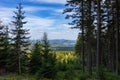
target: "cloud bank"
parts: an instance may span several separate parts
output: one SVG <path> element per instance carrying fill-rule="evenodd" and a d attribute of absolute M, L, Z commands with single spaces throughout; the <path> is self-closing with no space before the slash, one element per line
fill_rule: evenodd
<path fill-rule="evenodd" d="M 57 8 L 52 6 L 52 7 L 45 6 L 39 5 L 41 6 L 36 5 L 32 6 L 27 4 L 28 5 L 24 5 L 24 11 L 26 12 L 25 15 L 26 17 L 24 21 L 27 21 L 27 24 L 25 24 L 25 28 L 26 28 L 30 29 L 30 33 L 31 39 L 40 39 L 42 37 L 43 33 L 43 32 L 47 32 L 48 34 L 48 38 L 51 39 L 68 39 L 75 40 L 77 37 L 77 35 L 79 31 L 77 30 L 70 29 L 71 26 L 67 24 L 68 22 L 62 17 L 65 17 L 61 14 L 62 12 L 62 8 Z M 14 15 L 13 11 L 16 11 L 15 7 L 0 6 L 0 19 L 5 23 L 3 24 L 8 24 L 12 21 L 14 20 L 12 16 Z M 49 3 L 53 3 L 64 4 L 66 0 L 60 0 L 62 1 L 54 0 L 28 0 L 31 1 L 40 2 Z M 45 12 L 47 11 L 51 14 L 50 16 L 46 15 L 45 16 L 45 17 L 41 15 L 41 12 Z"/>
<path fill-rule="evenodd" d="M 54 3 L 61 4 L 65 4 L 66 2 L 66 0 L 59 0 L 61 1 L 55 0 L 29 0 L 27 1 L 33 2 L 46 3 Z"/>

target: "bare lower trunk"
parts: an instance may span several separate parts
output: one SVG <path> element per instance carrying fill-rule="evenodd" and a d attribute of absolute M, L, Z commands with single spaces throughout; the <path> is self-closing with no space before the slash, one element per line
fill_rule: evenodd
<path fill-rule="evenodd" d="M 89 0 L 88 6 L 89 4 L 88 9 L 89 7 L 88 13 L 89 11 L 88 18 L 89 16 L 88 29 L 88 36 L 87 34 L 88 37 L 87 44 L 88 58 L 88 69 L 89 77 L 92 77 L 92 60 L 91 47 L 91 33 L 92 35 L 91 30 L 91 26 L 92 28 L 91 23 L 91 0 Z"/>
<path fill-rule="evenodd" d="M 101 56 L 101 42 L 100 38 L 101 32 L 101 20 L 100 17 L 101 13 L 100 9 L 101 11 L 100 7 L 101 9 L 100 4 L 101 0 L 98 0 L 97 3 L 98 8 L 97 15 L 97 53 L 96 57 L 97 55 L 97 60 L 96 67 L 97 79 L 99 76 L 99 71 L 100 73 L 99 69 L 100 70 Z"/>
<path fill-rule="evenodd" d="M 119 48 L 119 22 L 118 24 L 119 18 L 119 13 L 118 15 L 119 11 L 118 4 L 118 0 L 116 0 L 116 73 L 118 76 L 118 60 Z"/>

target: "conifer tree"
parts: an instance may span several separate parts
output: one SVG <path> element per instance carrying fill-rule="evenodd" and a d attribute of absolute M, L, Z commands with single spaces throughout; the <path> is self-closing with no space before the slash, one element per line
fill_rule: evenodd
<path fill-rule="evenodd" d="M 42 47 L 40 42 L 36 42 L 33 49 L 31 57 L 30 64 L 29 63 L 30 67 L 29 65 L 30 69 L 30 73 L 34 74 L 41 68 L 42 62 Z"/>
<path fill-rule="evenodd" d="M 67 5 L 66 3 L 67 8 L 64 11 L 64 13 L 71 13 L 67 15 L 66 18 L 72 20 L 70 24 L 71 26 L 72 24 L 74 28 L 76 28 L 80 29 L 81 33 L 81 42 L 82 51 L 81 49 L 82 57 L 82 69 L 84 72 L 84 64 L 83 64 L 86 57 L 87 55 L 88 65 L 89 76 L 91 77 L 92 69 L 95 65 L 97 78 L 100 78 L 104 76 L 103 74 L 104 70 L 105 69 L 111 71 L 115 71 L 117 75 L 119 71 L 119 60 L 120 62 L 119 55 L 119 49 L 120 45 L 119 41 L 120 37 L 119 38 L 120 32 L 120 27 L 119 29 L 120 22 L 119 24 L 120 15 L 119 17 L 120 11 L 120 7 L 119 5 L 120 1 L 118 0 L 67 0 Z M 86 53 L 88 54 L 84 56 L 84 53 Z M 94 62 L 93 60 L 94 57 Z M 86 51 L 88 52 L 85 52 Z"/>
<path fill-rule="evenodd" d="M 6 58 L 5 59 L 6 55 L 4 53 L 4 40 L 5 36 L 4 29 L 5 26 L 1 24 L 1 21 L 0 23 L 0 64 L 1 68 L 4 68 L 6 64 L 6 60 L 5 62 Z"/>
<path fill-rule="evenodd" d="M 29 42 L 29 37 L 26 35 L 30 34 L 28 32 L 29 30 L 28 29 L 24 29 L 24 26 L 22 25 L 27 24 L 25 23 L 27 22 L 22 20 L 26 17 L 24 15 L 25 11 L 24 13 L 23 8 L 20 2 L 16 8 L 17 10 L 15 13 L 14 11 L 15 15 L 14 17 L 13 15 L 14 21 L 12 21 L 13 25 L 14 23 L 15 29 L 12 29 L 12 33 L 13 37 L 12 41 L 13 43 L 15 53 L 17 56 L 16 55 L 17 59 L 16 58 L 17 62 L 16 60 L 17 64 L 16 67 L 18 71 L 17 71 L 20 75 L 21 73 L 21 55 L 25 50 L 26 49 L 28 48 Z"/>
<path fill-rule="evenodd" d="M 48 39 L 47 34 L 48 33 L 44 32 L 42 40 L 42 50 L 44 58 L 47 59 L 50 52 L 50 47 Z"/>
<path fill-rule="evenodd" d="M 85 62 L 85 15 L 84 10 L 85 12 L 85 6 L 84 8 L 85 4 L 85 0 L 68 0 L 66 5 L 64 6 L 68 7 L 63 11 L 65 12 L 62 12 L 67 14 L 66 16 L 66 19 L 68 19 L 72 18 L 72 22 L 70 23 L 68 23 L 74 27 L 71 28 L 79 29 L 81 32 L 81 54 L 82 68 L 82 72 L 84 72 Z M 66 13 L 71 13 L 73 14 L 68 14 Z"/>
<path fill-rule="evenodd" d="M 10 66 L 8 64 L 10 59 L 9 54 L 10 56 L 10 49 L 9 36 L 8 26 L 2 25 L 0 22 L 0 64 L 1 68 L 5 68 L 3 69 L 8 70 L 8 66 Z"/>
<path fill-rule="evenodd" d="M 44 32 L 41 44 L 42 44 L 42 67 L 41 65 L 40 69 L 37 74 L 38 78 L 42 77 L 49 78 L 53 78 L 51 79 L 55 78 L 56 71 L 55 68 L 55 64 L 56 60 L 55 56 L 52 52 L 50 48 L 49 42 L 47 37 L 47 33 L 45 32 Z"/>

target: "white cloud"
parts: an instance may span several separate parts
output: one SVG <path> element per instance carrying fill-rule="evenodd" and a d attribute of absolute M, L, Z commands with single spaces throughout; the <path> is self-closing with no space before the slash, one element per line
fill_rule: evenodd
<path fill-rule="evenodd" d="M 24 6 L 24 9 L 23 10 L 27 13 L 37 13 L 39 11 L 46 11 L 44 10 L 52 12 L 53 11 L 53 13 L 51 14 L 55 15 L 53 14 L 59 15 L 59 13 L 62 14 L 63 10 L 62 8 L 57 8 L 49 7 L 37 6 Z"/>
<path fill-rule="evenodd" d="M 44 32 L 47 32 L 48 34 L 48 39 L 64 39 L 75 40 L 77 37 L 79 30 L 71 29 L 61 30 L 60 31 L 58 26 L 58 30 L 51 30 L 53 31 L 49 30 L 44 29 L 46 30 L 39 29 L 41 28 L 39 26 L 39 28 L 32 30 L 31 33 L 32 38 L 30 39 L 41 39 L 43 35 Z"/>
<path fill-rule="evenodd" d="M 63 13 L 63 9 L 55 9 L 54 11 L 59 13 Z"/>
<path fill-rule="evenodd" d="M 78 30 L 74 30 L 68 29 L 64 31 L 58 31 L 60 32 L 56 31 L 52 32 L 47 32 L 48 34 L 48 38 L 51 39 L 64 39 L 75 40 L 77 37 L 79 31 Z"/>
<path fill-rule="evenodd" d="M 38 16 L 34 16 L 36 15 L 30 12 L 36 12 L 40 10 L 48 10 L 50 9 L 57 12 L 61 12 L 61 9 L 56 9 L 44 7 L 25 6 L 24 9 L 25 12 L 26 10 L 27 14 L 24 14 L 28 16 L 24 20 L 29 22 L 25 25 L 25 29 L 26 28 L 30 29 L 30 33 L 31 39 L 40 39 L 42 37 L 43 33 L 43 32 L 47 32 L 48 34 L 48 38 L 51 39 L 76 39 L 78 32 L 77 30 L 72 30 L 68 28 L 72 27 L 68 25 L 64 22 L 65 21 L 58 18 L 59 19 L 55 19 L 50 16 L 51 18 L 47 18 L 42 17 Z M 11 20 L 13 20 L 12 16 L 14 15 L 13 11 L 15 11 L 15 8 L 1 7 L 0 8 L 0 19 L 2 19 L 6 24 L 11 22 Z"/>
<path fill-rule="evenodd" d="M 13 15 L 15 14 L 12 12 L 17 10 L 15 8 L 3 7 L 0 6 L 0 19 L 4 21 L 2 22 L 7 22 L 11 21 Z M 31 15 L 29 14 L 34 15 L 32 13 L 42 10 L 55 10 L 53 8 L 43 7 L 38 7 L 30 6 L 26 6 L 26 8 L 25 6 L 23 10 L 27 13 L 27 17 L 29 17 L 29 20 L 31 16 L 28 16 Z M 31 17 L 35 17 L 34 18 L 32 19 L 34 21 L 33 19 L 35 18 L 35 20 L 36 21 L 37 19 L 39 22 L 38 17 L 33 16 Z M 44 22 L 45 19 L 40 20 Z M 25 15 L 26 15 L 26 14 L 25 13 Z"/>
<path fill-rule="evenodd" d="M 29 17 L 24 20 L 28 21 L 28 23 L 31 27 L 36 26 L 36 27 L 39 26 L 40 28 L 40 26 L 45 28 L 46 27 L 53 25 L 54 21 L 54 19 L 40 18 L 42 17 L 35 16 L 31 16 L 31 15 L 26 17 Z"/>
<path fill-rule="evenodd" d="M 31 29 L 30 30 L 31 39 L 40 39 L 44 31 L 45 32 L 46 32 L 54 28 L 52 26 L 54 25 L 55 21 L 54 19 L 45 18 L 37 17 L 39 16 L 28 15 L 26 19 L 24 20 L 28 21 L 26 25 L 25 23 L 25 28 Z"/>
<path fill-rule="evenodd" d="M 6 24 L 11 21 L 12 15 L 13 17 L 13 11 L 16 9 L 4 7 L 0 7 L 0 19 Z"/>
<path fill-rule="evenodd" d="M 70 28 L 69 29 L 73 26 L 66 24 L 62 24 L 62 28 L 68 28 L 66 29 Z"/>
<path fill-rule="evenodd" d="M 36 6 L 25 6 L 24 9 L 24 11 L 29 12 L 33 11 L 31 12 L 33 12 L 45 10 L 50 10 L 54 11 L 55 8 L 48 7 Z"/>
<path fill-rule="evenodd" d="M 31 18 L 26 19 L 28 20 L 28 24 L 25 26 L 28 28 L 30 28 L 30 32 L 32 37 L 30 38 L 33 39 L 41 39 L 43 35 L 44 32 L 47 32 L 48 34 L 48 38 L 51 39 L 68 39 L 75 40 L 77 37 L 77 33 L 78 35 L 79 30 L 70 29 L 71 26 L 63 23 L 62 22 L 57 24 L 56 25 L 57 21 L 58 20 L 52 19 L 42 18 L 35 16 L 31 16 Z"/>
<path fill-rule="evenodd" d="M 66 2 L 66 0 L 59 0 L 61 1 L 55 0 L 27 0 L 29 1 L 42 3 L 44 2 L 45 3 L 52 3 L 65 4 Z"/>

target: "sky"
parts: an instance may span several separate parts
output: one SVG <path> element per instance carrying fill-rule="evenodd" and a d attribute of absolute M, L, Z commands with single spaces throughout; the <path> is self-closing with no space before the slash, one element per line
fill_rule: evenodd
<path fill-rule="evenodd" d="M 76 40 L 77 38 L 78 33 L 79 31 L 75 29 L 70 29 L 71 26 L 67 24 L 71 21 L 70 20 L 66 20 L 65 18 L 65 14 L 62 14 L 62 13 L 65 8 L 65 6 L 64 6 L 66 2 L 66 0 L 0 0 L 0 20 L 2 20 L 5 25 L 11 24 L 12 23 L 10 22 L 14 20 L 13 16 L 16 15 L 12 12 L 16 11 L 16 7 L 18 4 L 18 3 L 22 2 L 23 9 L 25 12 L 25 14 L 23 14 L 27 17 L 23 20 L 28 22 L 24 26 L 24 28 L 29 29 L 30 29 L 30 33 L 31 39 L 41 39 L 43 35 L 44 32 L 47 32 L 48 36 L 48 39 L 63 39 Z M 9 25 L 10 29 L 14 27 Z"/>

